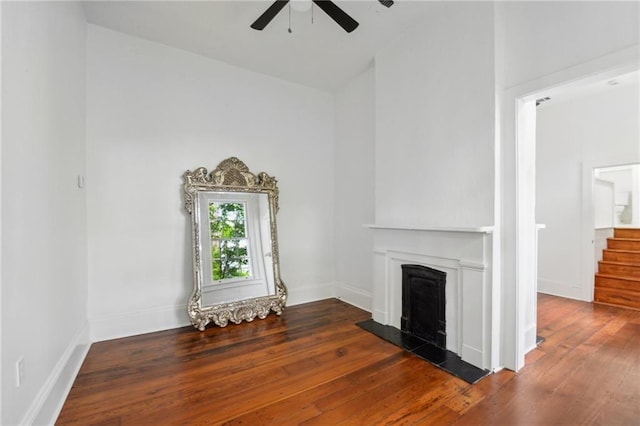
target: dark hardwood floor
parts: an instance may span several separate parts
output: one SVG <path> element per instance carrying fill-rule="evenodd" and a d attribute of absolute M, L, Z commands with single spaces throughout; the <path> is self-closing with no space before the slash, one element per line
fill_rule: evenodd
<path fill-rule="evenodd" d="M 371 317 L 368 313 L 337 300 L 330 300 L 288 307 L 281 318 L 271 315 L 266 319 L 223 328 L 211 327 L 202 333 L 190 327 L 93 344 L 57 421 L 61 425 L 173 425 L 236 424 L 259 425 L 274 424 L 297 425 L 467 424 L 478 425 L 640 425 L 640 311 L 605 306 L 539 295 L 538 334 L 547 340 L 527 355 L 526 367 L 517 374 L 505 370 L 489 376 L 475 385 L 471 385 L 357 327 L 355 323 Z"/>

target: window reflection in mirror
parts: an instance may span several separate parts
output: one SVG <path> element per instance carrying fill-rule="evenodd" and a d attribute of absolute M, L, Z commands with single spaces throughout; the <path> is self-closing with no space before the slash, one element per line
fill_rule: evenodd
<path fill-rule="evenodd" d="M 264 193 L 238 192 L 222 192 L 208 191 L 199 193 L 200 215 L 203 220 L 200 225 L 202 263 L 202 305 L 206 306 L 257 297 L 262 297 L 275 294 L 275 287 L 272 258 L 270 216 L 268 195 Z"/>
<path fill-rule="evenodd" d="M 246 203 L 233 203 L 209 202 L 209 222 L 212 251 L 211 257 L 212 261 L 212 281 L 219 281 L 238 278 L 248 278 L 252 276 L 251 272 L 249 252 L 248 247 L 249 243 L 246 216 Z"/>

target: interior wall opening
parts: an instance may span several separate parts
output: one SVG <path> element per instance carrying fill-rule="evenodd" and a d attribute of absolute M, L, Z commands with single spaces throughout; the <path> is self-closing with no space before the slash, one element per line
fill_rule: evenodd
<path fill-rule="evenodd" d="M 596 209 L 594 198 L 600 189 L 595 175 L 611 176 L 631 166 L 621 159 L 640 159 L 637 143 L 638 116 L 638 72 L 636 64 L 631 72 L 627 69 L 623 73 L 602 72 L 598 75 L 570 81 L 531 93 L 518 99 L 517 125 L 519 210 L 518 215 L 520 236 L 534 241 L 538 262 L 530 275 L 534 278 L 531 283 L 521 282 L 522 300 L 520 316 L 524 324 L 524 341 L 525 353 L 537 345 L 537 292 L 592 302 L 594 292 L 594 274 L 597 270 L 596 247 L 597 220 L 601 219 L 602 212 Z M 616 192 L 614 189 L 611 224 L 634 226 L 639 222 L 632 212 L 638 210 L 633 190 L 633 182 Z M 585 115 L 598 113 L 598 107 L 604 123 L 599 127 L 608 137 L 599 134 L 591 135 L 600 142 L 589 141 L 589 123 L 584 121 Z M 553 108 L 567 116 L 564 129 L 547 121 Z M 615 91 L 620 99 L 624 84 L 628 93 L 625 101 L 609 95 Z M 526 240 L 519 243 L 521 260 L 526 252 Z M 638 174 L 631 168 L 630 177 L 638 182 Z M 519 261 L 519 272 L 526 271 L 524 261 Z M 624 102 L 635 102 L 635 110 L 629 108 Z M 622 123 L 625 119 L 628 127 L 625 135 Z M 602 168 L 613 164 L 616 168 Z"/>

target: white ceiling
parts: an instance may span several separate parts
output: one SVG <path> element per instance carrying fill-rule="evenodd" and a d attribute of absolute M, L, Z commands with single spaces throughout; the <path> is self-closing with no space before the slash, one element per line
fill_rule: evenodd
<path fill-rule="evenodd" d="M 292 33 L 288 33 L 289 23 L 289 7 L 285 7 L 262 32 L 250 29 L 250 24 L 262 14 L 273 1 L 218 1 L 87 1 L 84 6 L 88 22 L 215 59 L 240 67 L 323 90 L 333 91 L 369 67 L 376 52 L 390 40 L 401 35 L 407 28 L 420 23 L 427 24 L 429 15 L 429 2 L 399 0 L 390 8 L 383 7 L 377 0 L 334 0 L 337 5 L 359 22 L 359 27 L 349 35 L 318 7 L 313 8 L 313 25 L 311 21 L 312 11 L 298 12 L 291 8 L 291 23 Z"/>

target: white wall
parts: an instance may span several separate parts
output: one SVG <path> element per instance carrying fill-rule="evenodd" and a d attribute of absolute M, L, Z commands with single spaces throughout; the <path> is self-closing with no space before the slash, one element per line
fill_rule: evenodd
<path fill-rule="evenodd" d="M 546 102 L 537 108 L 537 162 L 536 217 L 539 222 L 546 224 L 546 229 L 540 233 L 539 274 L 539 291 L 571 298 L 585 299 L 584 282 L 582 272 L 585 267 L 582 260 L 583 222 L 583 163 L 601 167 L 640 161 L 640 93 L 637 79 L 615 86 L 608 86 L 601 92 L 572 99 Z"/>
<path fill-rule="evenodd" d="M 378 52 L 375 58 L 375 223 L 382 226 L 424 228 L 476 228 L 494 224 L 495 150 L 495 108 L 494 5 L 490 3 L 446 2 L 427 2 L 424 7 L 430 9 L 429 18 L 416 23 Z M 493 281 L 489 277 L 486 286 L 474 287 L 482 295 L 473 292 L 473 304 L 462 304 L 462 296 L 447 303 L 448 319 L 454 304 L 465 310 L 466 320 L 482 318 L 482 323 L 476 323 L 483 331 L 475 336 L 482 343 L 470 354 L 463 348 L 464 357 L 480 367 L 499 368 L 497 323 L 493 311 L 500 306 L 493 303 Z M 449 249 L 464 250 L 470 243 L 466 233 L 454 233 L 443 244 L 441 230 L 431 233 L 405 229 L 398 235 L 417 234 L 436 247 L 426 253 L 432 259 L 445 259 Z M 389 277 L 387 247 L 375 246 L 374 283 Z M 374 292 L 374 318 L 385 317 L 380 311 L 388 302 L 389 292 L 377 283 Z M 493 257 L 487 254 L 478 264 L 483 275 L 493 268 Z M 452 285 L 447 288 L 455 286 L 456 280 L 452 274 Z M 399 251 L 415 253 L 404 248 Z"/>
<path fill-rule="evenodd" d="M 475 227 L 493 224 L 494 162 L 494 88 L 493 5 L 489 3 L 433 3 L 424 6 L 432 9 L 432 19 L 409 31 L 376 55 L 376 119 L 375 220 L 380 224 L 458 227 Z"/>
<path fill-rule="evenodd" d="M 335 94 L 335 138 L 334 163 L 334 257 L 336 288 L 336 296 L 371 312 L 372 270 L 372 232 L 361 225 L 374 222 L 374 144 L 375 112 L 374 93 L 375 89 L 374 70 L 371 68 L 350 82 Z"/>
<path fill-rule="evenodd" d="M 2 2 L 2 310 L 2 425 L 51 422 L 75 373 L 71 360 L 84 350 L 88 335 L 86 308 L 87 294 L 87 269 L 86 194 L 77 185 L 77 175 L 85 174 L 85 52 L 86 28 L 81 6 L 71 3 Z M 16 361 L 24 356 L 24 378 L 20 387 L 16 387 Z M 54 401 L 46 400 L 50 393 L 55 394 Z"/>
<path fill-rule="evenodd" d="M 278 224 L 282 278 L 289 288 L 291 304 L 333 296 L 333 97 L 329 94 L 240 69 L 223 63 L 95 26 L 88 25 L 87 141 L 88 145 L 89 312 L 94 340 L 179 326 L 186 323 L 186 300 L 192 289 L 192 276 L 189 222 L 183 204 L 181 189 L 183 171 L 201 166 L 211 169 L 227 157 L 237 156 L 255 172 L 264 171 L 276 177 L 281 191 Z"/>
<path fill-rule="evenodd" d="M 525 83 L 574 65 L 580 64 L 638 43 L 638 18 L 640 14 L 640 3 L 635 2 L 583 1 L 507 2 L 496 3 L 504 20 L 500 19 L 499 24 L 504 26 L 505 84 L 506 88 Z"/>

